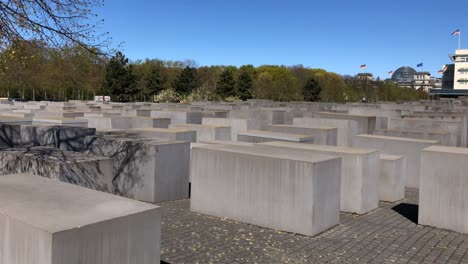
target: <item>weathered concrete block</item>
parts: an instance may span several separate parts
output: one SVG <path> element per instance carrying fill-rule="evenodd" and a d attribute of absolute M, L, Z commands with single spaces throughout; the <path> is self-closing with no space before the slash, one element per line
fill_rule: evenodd
<path fill-rule="evenodd" d="M 366 213 L 378 207 L 379 195 L 378 188 L 379 190 L 380 167 L 379 154 L 376 150 L 321 145 L 293 143 L 289 142 L 267 142 L 256 145 L 277 152 L 283 152 L 287 149 L 295 149 L 304 151 L 304 155 L 322 154 L 340 157 L 342 158 L 341 168 L 342 173 L 340 198 L 341 211 L 362 214 Z"/>
<path fill-rule="evenodd" d="M 458 232 L 464 233 L 468 233 L 468 193 L 466 189 L 468 185 L 468 162 L 468 149 L 462 148 L 439 146 L 433 146 L 422 150 L 421 156 L 421 173 L 419 195 L 419 224 L 431 226 L 439 228 L 448 229 Z"/>
<path fill-rule="evenodd" d="M 357 121 L 351 120 L 330 119 L 312 118 L 293 118 L 293 126 L 308 127 L 318 127 L 322 126 L 337 127 L 337 145 L 345 147 L 351 146 L 351 142 L 354 136 L 358 134 L 358 125 Z"/>
<path fill-rule="evenodd" d="M 98 129 L 121 129 L 144 128 L 168 128 L 169 122 L 170 124 L 170 119 L 166 118 L 160 118 L 138 117 L 89 117 L 85 118 L 88 122 L 88 127 L 92 127 Z"/>
<path fill-rule="evenodd" d="M 406 167 L 406 187 L 419 188 L 420 162 L 420 158 L 421 150 L 430 146 L 439 144 L 439 141 L 428 140 L 424 140 L 409 138 L 393 137 L 374 135 L 357 135 L 353 140 L 353 146 L 356 147 L 367 148 L 379 150 L 383 154 L 398 155 L 406 157 L 407 166 Z"/>
<path fill-rule="evenodd" d="M 430 140 L 434 140 L 439 141 L 441 146 L 442 145 L 448 146 L 452 143 L 450 143 L 449 133 L 447 132 L 442 132 L 420 131 L 411 131 L 399 129 L 376 129 L 373 134 L 378 135 L 395 137 L 412 138 Z"/>
<path fill-rule="evenodd" d="M 267 127 L 266 125 L 265 130 L 274 132 L 309 135 L 312 135 L 314 139 L 314 144 L 327 145 L 337 146 L 337 127 L 328 127 L 324 126 L 320 127 L 302 127 L 291 125 L 272 125 Z"/>
<path fill-rule="evenodd" d="M 237 136 L 239 132 L 250 130 L 262 130 L 268 124 L 267 120 L 242 119 L 240 119 L 242 118 L 203 118 L 202 124 L 209 125 L 231 126 L 231 141 L 237 141 Z"/>
<path fill-rule="evenodd" d="M 235 145 L 212 145 L 193 148 L 191 164 L 192 186 L 191 210 L 199 213 L 227 218 L 246 223 L 312 236 L 336 225 L 339 221 L 340 169 L 341 158 L 317 154 L 305 156 L 276 153 L 250 147 Z"/>
<path fill-rule="evenodd" d="M 269 125 L 280 124 L 284 124 L 285 120 L 285 111 L 283 110 L 277 110 L 257 109 L 246 109 L 242 110 L 234 110 L 230 111 L 230 115 L 229 116 L 230 118 L 243 119 L 252 119 L 256 120 L 267 121 L 268 126 Z"/>
<path fill-rule="evenodd" d="M 246 142 L 257 143 L 273 141 L 287 141 L 312 144 L 314 143 L 314 137 L 310 135 L 294 134 L 267 131 L 255 130 L 248 130 L 250 131 L 239 132 L 237 140 L 241 142 Z"/>
<path fill-rule="evenodd" d="M 190 142 L 149 139 L 144 139 L 127 135 L 122 136 L 116 135 L 108 135 L 106 136 L 95 136 L 86 138 L 86 148 L 85 153 L 112 158 L 113 162 L 114 173 L 112 179 L 116 194 L 126 197 L 149 202 L 158 202 L 184 199 L 188 197 L 189 172 L 190 146 Z"/>
<path fill-rule="evenodd" d="M 112 182 L 113 171 L 112 166 L 112 160 L 108 158 L 87 155 L 82 153 L 61 150 L 53 148 L 43 147 L 34 147 L 30 148 L 23 148 L 7 149 L 0 151 L 0 175 L 14 174 L 19 173 L 29 173 L 93 189 L 110 193 L 114 193 L 114 188 Z"/>
<path fill-rule="evenodd" d="M 379 200 L 384 201 L 391 202 L 395 202 L 404 198 L 405 193 L 406 173 L 406 158 L 402 156 L 380 154 L 380 172 L 379 195 Z"/>
<path fill-rule="evenodd" d="M 130 129 L 125 131 L 142 137 L 151 138 L 158 138 L 163 139 L 176 140 L 192 142 L 196 142 L 196 138 L 197 132 L 193 130 L 185 129 L 171 128 L 167 129 L 163 128 L 138 128 L 134 129 Z"/>
<path fill-rule="evenodd" d="M 229 126 L 212 125 L 192 124 L 171 124 L 169 127 L 172 129 L 178 129 L 191 130 L 196 131 L 197 142 L 201 141 L 220 140 L 231 140 L 231 127 Z"/>
<path fill-rule="evenodd" d="M 137 115 L 140 116 L 152 117 L 165 118 L 169 118 L 170 120 L 170 124 L 201 124 L 202 122 L 203 113 L 200 111 L 184 111 L 180 110 L 176 111 L 163 111 L 143 110 L 137 110 Z"/>
<path fill-rule="evenodd" d="M 358 133 L 361 134 L 372 134 L 375 128 L 376 122 L 376 118 L 375 116 L 363 115 L 353 115 L 344 113 L 326 112 L 319 112 L 317 113 L 313 113 L 309 115 L 307 112 L 304 116 L 306 117 L 310 117 L 308 116 L 324 119 L 330 119 L 349 120 L 353 120 L 357 122 L 358 126 Z"/>
<path fill-rule="evenodd" d="M 24 174 L 0 176 L 0 264 L 59 264 L 63 263 L 72 264 L 123 264 L 134 263 L 149 264 L 160 263 L 160 212 L 157 206 L 128 199 L 36 176 Z"/>

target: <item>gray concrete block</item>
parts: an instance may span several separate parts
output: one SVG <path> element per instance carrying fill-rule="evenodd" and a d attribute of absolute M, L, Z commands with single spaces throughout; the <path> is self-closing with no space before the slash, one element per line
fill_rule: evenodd
<path fill-rule="evenodd" d="M 340 176 L 341 158 L 317 154 L 305 156 L 279 153 L 274 153 L 252 147 L 233 145 L 210 145 L 212 146 L 193 147 L 192 152 L 191 168 L 192 186 L 191 210 L 199 213 L 221 217 L 270 228 L 312 236 L 330 228 L 339 223 L 339 210 Z"/>
<path fill-rule="evenodd" d="M 135 134 L 142 137 L 149 138 L 158 138 L 163 139 L 176 140 L 192 142 L 196 142 L 196 138 L 197 132 L 193 130 L 172 128 L 168 129 L 162 128 L 137 128 L 135 129 L 126 130 L 127 132 Z"/>
<path fill-rule="evenodd" d="M 379 195 L 379 200 L 384 201 L 391 202 L 395 202 L 400 200 L 404 198 L 405 193 L 406 175 L 406 158 L 402 156 L 380 154 L 380 172 Z"/>
<path fill-rule="evenodd" d="M 237 136 L 239 132 L 250 130 L 261 130 L 268 125 L 268 121 L 266 120 L 243 119 L 239 118 L 203 118 L 202 124 L 208 125 L 212 125 L 231 126 L 231 141 L 237 141 Z"/>
<path fill-rule="evenodd" d="M 400 129 L 376 129 L 373 134 L 378 135 L 394 137 L 413 138 L 417 139 L 434 140 L 439 141 L 441 145 L 449 146 L 451 144 L 450 140 L 450 136 L 448 132 L 418 131 L 412 131 Z"/>
<path fill-rule="evenodd" d="M 304 114 L 305 117 L 312 117 L 326 119 L 355 120 L 358 124 L 358 133 L 361 134 L 372 134 L 375 128 L 376 124 L 376 116 L 364 115 L 353 115 L 345 113 L 325 112 L 317 112 L 319 113 Z"/>
<path fill-rule="evenodd" d="M 345 147 L 351 146 L 351 142 L 354 136 L 358 134 L 358 125 L 357 121 L 351 120 L 330 119 L 314 118 L 293 118 L 293 126 L 308 127 L 318 127 L 322 126 L 337 127 L 337 145 Z"/>
<path fill-rule="evenodd" d="M 275 132 L 288 133 L 295 134 L 312 135 L 314 139 L 314 144 L 324 145 L 328 145 L 337 146 L 337 127 L 328 127 L 324 126 L 320 127 L 302 127 L 291 125 L 272 125 L 270 126 L 266 126 L 264 130 Z"/>
<path fill-rule="evenodd" d="M 241 142 L 259 143 L 263 142 L 276 141 L 288 141 L 301 143 L 314 144 L 314 137 L 310 135 L 295 134 L 275 132 L 259 130 L 248 130 L 250 131 L 239 132 L 237 140 Z"/>
<path fill-rule="evenodd" d="M 112 182 L 113 171 L 111 159 L 102 157 L 88 155 L 81 153 L 69 151 L 65 151 L 53 148 L 43 147 L 34 147 L 30 148 L 19 148 L 7 149 L 0 151 L 0 175 L 4 175 L 20 173 L 29 173 L 93 189 L 110 193 L 114 193 L 114 188 Z"/>
<path fill-rule="evenodd" d="M 198 124 L 171 124 L 169 127 L 172 129 L 179 129 L 196 131 L 196 136 L 197 142 L 203 141 L 218 140 L 231 140 L 231 127 L 229 126 L 214 125 Z"/>
<path fill-rule="evenodd" d="M 105 136 L 95 136 L 86 138 L 86 148 L 85 153 L 112 158 L 113 163 L 114 173 L 112 178 L 116 194 L 126 197 L 143 201 L 152 202 L 158 202 L 184 199 L 188 197 L 190 146 L 190 142 L 179 141 L 148 139 L 143 139 L 137 136 L 125 135 L 107 135 Z"/>
<path fill-rule="evenodd" d="M 419 195 L 419 224 L 441 228 L 463 233 L 468 233 L 468 193 L 466 189 L 468 185 L 468 162 L 468 149 L 442 146 L 432 146 L 421 151 L 421 173 Z"/>
<path fill-rule="evenodd" d="M 406 187 L 419 188 L 420 163 L 421 157 L 420 159 L 421 150 L 430 146 L 439 144 L 438 141 L 396 137 L 392 137 L 375 135 L 357 135 L 353 140 L 353 146 L 356 147 L 367 148 L 379 150 L 382 154 L 386 154 L 404 156 L 407 164 L 406 169 Z"/>
<path fill-rule="evenodd" d="M 0 258 L 0 264 L 58 264 L 62 263 L 73 264 L 123 264 L 134 263 L 149 264 L 160 263 L 160 228 L 161 215 L 158 207 L 153 205 L 132 200 L 36 176 L 23 174 L 0 176 Z"/>
<path fill-rule="evenodd" d="M 137 115 L 140 116 L 152 117 L 165 118 L 169 118 L 170 120 L 170 124 L 201 124 L 202 122 L 203 113 L 200 111 L 184 111 L 180 110 L 176 111 L 164 111 L 144 110 L 137 110 Z"/>
<path fill-rule="evenodd" d="M 340 199 L 341 211 L 360 214 L 363 214 L 377 208 L 379 199 L 380 165 L 379 154 L 376 150 L 321 145 L 293 143 L 289 142 L 267 142 L 256 145 L 274 152 L 284 152 L 288 149 L 302 150 L 305 155 L 323 154 L 340 157 L 342 158 L 341 167 L 341 184 Z"/>

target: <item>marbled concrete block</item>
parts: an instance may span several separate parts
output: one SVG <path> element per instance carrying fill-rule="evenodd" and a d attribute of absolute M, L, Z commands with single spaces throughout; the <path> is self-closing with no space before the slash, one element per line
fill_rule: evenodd
<path fill-rule="evenodd" d="M 380 179 L 380 171 L 379 152 L 372 149 L 365 149 L 322 145 L 294 143 L 290 142 L 267 142 L 256 145 L 272 152 L 284 152 L 290 149 L 302 150 L 305 155 L 309 155 L 322 154 L 340 157 L 342 158 L 341 167 L 341 190 L 340 199 L 341 211 L 360 214 L 366 213 L 378 207 L 379 195 L 378 191 Z"/>
<path fill-rule="evenodd" d="M 404 198 L 405 193 L 406 173 L 406 158 L 402 156 L 380 154 L 380 172 L 379 195 L 379 200 L 384 201 L 391 202 L 395 202 Z"/>
<path fill-rule="evenodd" d="M 161 219 L 160 210 L 157 206 L 128 199 L 28 174 L 0 176 L 0 264 L 127 264 L 131 263 L 152 264 L 160 262 L 160 225 Z"/>
<path fill-rule="evenodd" d="M 113 172 L 111 159 L 102 157 L 88 155 L 81 153 L 46 147 L 33 147 L 31 148 L 21 148 L 5 149 L 0 152 L 0 175 L 20 173 L 29 173 L 93 189 L 110 193 L 114 192 L 112 181 Z"/>
<path fill-rule="evenodd" d="M 463 233 L 468 233 L 468 194 L 467 190 L 468 182 L 468 149 L 464 148 L 437 146 L 432 146 L 421 151 L 421 170 L 419 196 L 419 224 L 431 226 Z"/>
<path fill-rule="evenodd" d="M 404 156 L 407 164 L 406 169 L 406 187 L 419 188 L 419 182 L 421 154 L 421 150 L 430 146 L 439 144 L 438 141 L 396 137 L 392 137 L 375 135 L 356 135 L 352 142 L 354 147 L 367 148 L 379 150 L 382 154 L 386 154 Z"/>
<path fill-rule="evenodd" d="M 85 153 L 112 158 L 113 162 L 114 173 L 112 179 L 115 193 L 126 197 L 149 202 L 158 202 L 184 199 L 188 197 L 190 146 L 190 142 L 179 141 L 148 139 L 143 139 L 137 136 L 127 135 L 108 135 L 104 136 L 95 136 L 86 138 L 86 148 Z"/>
<path fill-rule="evenodd" d="M 234 145 L 212 145 L 192 148 L 191 172 L 192 184 L 191 211 L 219 217 L 224 217 L 241 222 L 312 236 L 328 229 L 339 223 L 339 206 L 341 170 L 341 158 L 324 155 L 301 155 L 276 153 L 246 146 Z"/>
<path fill-rule="evenodd" d="M 22 143 L 21 147 L 44 146 L 56 148 L 64 150 L 75 151 L 80 152 L 84 150 L 84 137 L 95 135 L 96 131 L 94 128 L 75 127 L 63 126 L 48 126 L 32 125 L 30 126 L 21 126 L 21 133 Z"/>

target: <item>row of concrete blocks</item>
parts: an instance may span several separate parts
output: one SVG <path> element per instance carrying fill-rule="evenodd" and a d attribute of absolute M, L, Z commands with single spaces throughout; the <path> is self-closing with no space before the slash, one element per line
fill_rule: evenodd
<path fill-rule="evenodd" d="M 196 212 L 235 220 L 276 229 L 308 235 L 315 235 L 339 223 L 339 211 L 363 214 L 377 208 L 379 200 L 390 201 L 401 200 L 404 196 L 406 158 L 399 156 L 380 155 L 378 151 L 367 149 L 348 148 L 286 142 L 268 142 L 259 144 L 247 143 L 235 143 L 215 145 L 199 145 L 192 148 L 191 169 L 192 194 L 191 199 L 191 209 Z"/>

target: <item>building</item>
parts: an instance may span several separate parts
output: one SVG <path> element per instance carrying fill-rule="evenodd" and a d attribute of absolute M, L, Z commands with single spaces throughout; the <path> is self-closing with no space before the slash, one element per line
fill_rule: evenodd
<path fill-rule="evenodd" d="M 412 68 L 407 66 L 405 66 L 398 68 L 392 75 L 391 80 L 400 86 L 405 87 L 412 87 L 414 79 L 414 75 L 418 72 Z"/>
<path fill-rule="evenodd" d="M 442 78 L 438 78 L 432 77 L 431 76 L 432 88 L 437 89 L 442 89 L 443 85 L 442 84 Z"/>
<path fill-rule="evenodd" d="M 445 66 L 444 64 L 442 71 L 443 71 L 442 84 L 442 88 L 445 89 L 453 89 L 454 87 L 454 73 L 455 65 L 453 64 L 446 64 Z"/>
<path fill-rule="evenodd" d="M 449 55 L 450 59 L 454 62 L 454 80 L 453 89 L 468 89 L 468 49 L 460 49 L 455 51 L 455 54 Z"/>
<path fill-rule="evenodd" d="M 412 87 L 417 90 L 422 90 L 427 92 L 430 90 L 429 89 L 433 88 L 433 82 L 431 78 L 431 74 L 428 72 L 418 72 L 413 75 L 413 82 Z"/>

